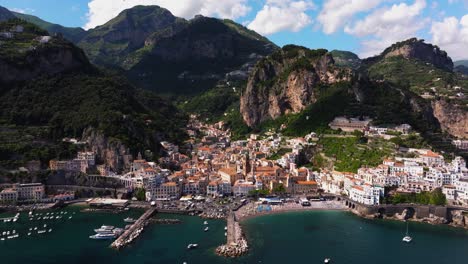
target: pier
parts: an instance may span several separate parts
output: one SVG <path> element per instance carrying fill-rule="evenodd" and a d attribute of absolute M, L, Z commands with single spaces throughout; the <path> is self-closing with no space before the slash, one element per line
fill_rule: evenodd
<path fill-rule="evenodd" d="M 138 237 L 143 230 L 148 221 L 147 220 L 158 210 L 155 208 L 150 208 L 127 230 L 111 244 L 111 247 L 117 249 L 124 247 L 130 243 L 136 238 Z"/>
<path fill-rule="evenodd" d="M 236 218 L 235 214 L 232 211 L 227 218 L 227 244 L 219 246 L 216 250 L 216 254 L 227 257 L 238 257 L 247 253 L 248 249 L 247 241 L 243 236 L 242 230 L 240 225 Z"/>

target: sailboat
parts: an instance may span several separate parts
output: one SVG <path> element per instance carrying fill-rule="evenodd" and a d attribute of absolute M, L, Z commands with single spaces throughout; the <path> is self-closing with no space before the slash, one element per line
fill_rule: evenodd
<path fill-rule="evenodd" d="M 402 240 L 403 242 L 410 243 L 412 241 L 412 237 L 410 235 L 409 237 L 408 228 L 409 222 L 407 221 L 406 235 L 405 236 Z"/>

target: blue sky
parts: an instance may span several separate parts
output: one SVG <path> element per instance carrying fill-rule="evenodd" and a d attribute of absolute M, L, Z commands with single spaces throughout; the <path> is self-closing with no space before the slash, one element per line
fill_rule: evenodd
<path fill-rule="evenodd" d="M 199 13 L 208 16 L 230 18 L 266 36 L 280 46 L 291 43 L 312 48 L 320 48 L 350 50 L 363 57 L 375 55 L 392 43 L 415 36 L 437 45 L 446 50 L 453 59 L 468 59 L 468 7 L 468 0 L 441 0 L 437 1 L 425 0 L 0 0 L 0 5 L 11 10 L 35 15 L 47 21 L 67 26 L 91 28 L 104 23 L 124 9 L 139 4 L 157 4 L 168 9 L 174 14 L 188 19 Z"/>

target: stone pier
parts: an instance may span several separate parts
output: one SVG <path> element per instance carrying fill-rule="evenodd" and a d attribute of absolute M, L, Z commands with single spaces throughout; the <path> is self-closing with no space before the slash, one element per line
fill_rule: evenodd
<path fill-rule="evenodd" d="M 136 238 L 139 236 L 139 235 L 143 230 L 148 221 L 147 220 L 156 212 L 156 208 L 150 208 L 127 230 L 117 239 L 111 244 L 111 247 L 117 249 L 124 247 L 130 243 Z"/>
<path fill-rule="evenodd" d="M 247 253 L 248 249 L 247 241 L 243 236 L 242 229 L 233 212 L 230 212 L 227 218 L 227 244 L 219 246 L 216 250 L 216 254 L 227 257 L 237 257 Z"/>

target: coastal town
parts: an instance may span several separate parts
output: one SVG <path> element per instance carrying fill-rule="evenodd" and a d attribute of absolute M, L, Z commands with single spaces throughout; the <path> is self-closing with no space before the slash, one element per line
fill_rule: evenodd
<path fill-rule="evenodd" d="M 190 139 L 184 143 L 184 153 L 180 150 L 181 146 L 168 142 L 161 142 L 165 155 L 153 161 L 145 160 L 140 152 L 133 161 L 131 155 L 127 156 L 130 166 L 121 172 L 115 171 L 107 164 L 99 164 L 97 154 L 87 147 L 87 143 L 72 139 L 64 139 L 64 141 L 82 146 L 83 150 L 78 152 L 75 158 L 70 160 L 50 160 L 49 171 L 54 173 L 86 175 L 98 181 L 103 179 L 110 180 L 106 187 L 114 186 L 114 190 L 100 195 L 103 199 L 90 199 L 76 195 L 77 186 L 48 186 L 42 183 L 20 184 L 5 184 L 1 186 L 0 201 L 6 207 L 51 204 L 86 200 L 89 205 L 100 207 L 108 205 L 124 208 L 131 203 L 133 207 L 152 208 L 114 243 L 113 247 L 120 248 L 134 240 L 142 231 L 148 220 L 155 212 L 184 213 L 195 215 L 208 219 L 228 219 L 226 235 L 228 243 L 219 247 L 216 251 L 219 255 L 234 257 L 246 254 L 248 246 L 239 222 L 252 216 L 291 211 L 316 210 L 345 210 L 350 209 L 338 200 L 343 199 L 364 206 L 377 207 L 382 204 L 419 203 L 441 206 L 450 205 L 465 209 L 468 205 L 468 171 L 465 160 L 459 156 L 449 160 L 441 154 L 430 149 L 398 148 L 392 156 L 382 157 L 381 163 L 376 166 L 362 166 L 354 172 L 336 170 L 329 167 L 317 168 L 310 165 L 311 156 L 322 155 L 316 150 L 321 148 L 318 135 L 312 132 L 302 137 L 287 137 L 278 132 L 269 132 L 262 135 L 252 133 L 246 140 L 231 140 L 231 131 L 224 129 L 223 123 L 207 124 L 201 122 L 193 115 L 187 128 Z M 412 133 L 409 125 L 377 127 L 372 125 L 372 119 L 336 117 L 329 125 L 330 129 L 340 133 L 328 137 L 352 137 L 356 134 L 371 139 L 377 138 L 388 140 L 397 135 Z M 427 201 L 413 200 L 420 194 L 429 194 Z M 53 188 L 53 192 L 47 190 Z"/>
<path fill-rule="evenodd" d="M 145 190 L 141 200 L 163 202 L 179 200 L 186 201 L 194 199 L 238 197 L 255 197 L 272 195 L 311 198 L 319 198 L 323 194 L 345 196 L 354 201 L 367 205 L 377 205 L 383 202 L 387 189 L 394 193 L 408 194 L 441 190 L 450 204 L 464 206 L 468 205 L 468 172 L 464 159 L 458 156 L 449 161 L 440 154 L 428 149 L 400 148 L 393 157 L 382 157 L 382 163 L 375 167 L 363 166 L 355 172 L 337 171 L 332 168 L 313 169 L 308 166 L 298 166 L 299 159 L 308 150 L 317 148 L 317 135 L 312 132 L 304 137 L 292 138 L 283 136 L 279 133 L 269 133 L 262 135 L 251 134 L 248 139 L 232 141 L 229 131 L 223 130 L 223 123 L 203 124 L 193 116 L 187 130 L 191 138 L 187 143 L 192 151 L 183 155 L 179 150 L 179 146 L 168 142 L 161 143 L 166 155 L 155 161 L 147 161 L 139 154 L 126 172 L 119 175 L 105 164 L 97 164 L 96 152 L 88 151 L 78 151 L 76 158 L 71 160 L 51 160 L 49 164 L 50 171 L 80 172 L 85 174 L 91 171 L 100 173 L 94 177 L 111 179 L 130 192 L 137 190 Z M 19 202 L 45 202 L 74 199 L 74 191 L 64 188 L 60 193 L 47 197 L 43 183 L 3 185 L 0 194 L 0 201 L 5 204 L 13 204 Z M 390 130 L 408 134 L 411 129 L 410 125 L 401 125 L 390 128 L 379 128 L 370 125 L 371 119 L 348 119 L 341 117 L 329 124 L 331 128 L 351 133 L 357 130 L 366 134 L 369 138 L 378 136 L 391 137 Z M 289 151 L 279 154 L 284 149 Z"/>

